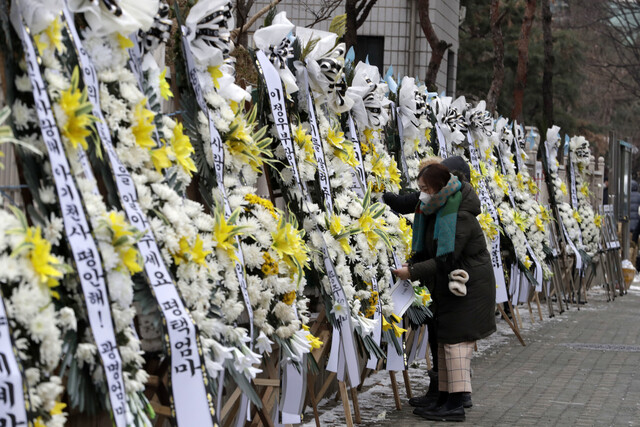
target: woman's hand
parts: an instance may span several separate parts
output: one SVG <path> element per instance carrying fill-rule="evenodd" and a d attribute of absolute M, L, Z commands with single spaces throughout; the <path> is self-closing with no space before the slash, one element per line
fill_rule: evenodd
<path fill-rule="evenodd" d="M 394 269 L 391 270 L 394 275 L 400 279 L 405 280 L 410 280 L 410 273 L 409 268 L 407 264 L 403 264 L 403 267 L 394 270 Z"/>

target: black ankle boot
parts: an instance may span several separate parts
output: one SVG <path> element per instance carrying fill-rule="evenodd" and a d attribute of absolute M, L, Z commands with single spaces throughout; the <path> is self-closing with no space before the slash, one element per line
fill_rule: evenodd
<path fill-rule="evenodd" d="M 438 371 L 429 370 L 428 373 L 430 380 L 427 392 L 424 396 L 416 397 L 409 399 L 409 404 L 414 407 L 420 407 L 431 406 L 437 401 L 438 397 Z"/>
<path fill-rule="evenodd" d="M 463 397 L 462 391 L 457 393 L 449 393 L 448 398 L 445 404 L 437 407 L 432 410 L 423 410 L 426 408 L 419 408 L 420 412 L 417 410 L 413 412 L 428 420 L 441 421 L 455 421 L 460 422 L 465 420 L 465 411 L 462 403 Z"/>
<path fill-rule="evenodd" d="M 449 394 L 448 392 L 439 392 L 437 399 L 432 400 L 429 404 L 421 407 L 416 407 L 416 409 L 412 412 L 417 415 L 421 415 L 424 413 L 434 411 L 439 408 L 444 407 L 448 400 Z"/>

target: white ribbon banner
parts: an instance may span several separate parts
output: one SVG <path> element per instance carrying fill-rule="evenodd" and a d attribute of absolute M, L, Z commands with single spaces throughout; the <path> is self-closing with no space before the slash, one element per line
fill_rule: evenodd
<path fill-rule="evenodd" d="M 116 426 L 126 426 L 126 398 L 122 370 L 122 361 L 117 346 L 101 258 L 91 232 L 83 205 L 70 168 L 52 110 L 50 100 L 39 68 L 38 59 L 30 34 L 23 22 L 21 22 L 20 35 L 24 46 L 27 69 L 32 85 L 35 104 L 43 139 L 47 149 L 64 223 L 65 234 L 73 255 L 85 300 L 90 326 L 104 370 L 113 417 Z"/>
<path fill-rule="evenodd" d="M 448 157 L 448 153 L 446 145 L 446 141 L 442 132 L 439 124 L 437 122 L 435 126 L 436 128 L 437 137 L 439 145 L 439 150 L 438 155 L 443 159 L 447 158 Z"/>
<path fill-rule="evenodd" d="M 350 112 L 348 112 L 348 119 L 349 133 L 353 146 L 356 159 L 358 163 L 356 167 L 352 169 L 353 184 L 352 188 L 360 198 L 364 198 L 366 190 L 366 172 L 364 168 L 363 158 L 360 144 L 355 124 Z"/>
<path fill-rule="evenodd" d="M 304 203 L 310 204 L 309 195 L 305 183 L 301 180 L 297 166 L 297 162 L 284 100 L 282 85 L 279 74 L 273 65 L 262 51 L 258 50 L 256 54 L 260 71 L 264 78 L 267 88 L 272 114 L 278 137 L 282 145 L 296 184 L 301 193 Z M 351 387 L 357 386 L 360 382 L 358 361 L 353 333 L 350 313 L 343 315 L 336 315 L 336 323 L 339 330 L 340 342 L 335 353 L 339 355 L 335 364 L 328 362 L 327 369 L 337 373 L 339 381 L 344 381 L 345 373 L 345 367 Z M 323 241 L 321 249 L 323 254 L 325 269 L 331 288 L 334 304 L 339 304 L 349 310 L 349 306 L 346 297 L 325 243 Z M 330 358 L 330 362 L 336 359 L 332 346 L 332 354 Z M 337 331 L 334 327 L 334 336 Z"/>
<path fill-rule="evenodd" d="M 130 174 L 119 158 L 113 145 L 109 129 L 100 107 L 99 84 L 91 59 L 83 47 L 74 25 L 70 12 L 65 8 L 64 12 L 81 65 L 83 79 L 93 107 L 92 112 L 97 119 L 96 129 L 107 154 L 117 188 L 121 204 L 131 224 L 145 235 L 137 245 L 144 262 L 144 269 L 165 321 L 168 334 L 171 362 L 170 382 L 177 423 L 181 425 L 215 425 L 212 418 L 213 409 L 209 402 L 211 397 L 206 388 L 205 371 L 200 354 L 196 327 L 183 302 L 163 258 L 146 216 L 139 204 L 136 188 Z"/>
<path fill-rule="evenodd" d="M 392 101 L 392 109 L 395 108 L 396 114 L 396 122 L 398 127 L 399 147 L 401 164 L 402 170 L 406 180 L 409 181 L 408 168 L 406 161 L 406 157 L 404 151 L 404 130 L 401 117 L 401 111 L 399 107 L 397 107 Z"/>
<path fill-rule="evenodd" d="M 9 325 L 9 320 L 7 316 L 2 296 L 0 293 L 0 397 L 0 426 L 29 426 L 28 419 L 27 408 L 25 398 L 25 390 L 22 375 L 13 345 Z"/>
<path fill-rule="evenodd" d="M 491 245 L 491 257 L 493 270 L 496 282 L 496 303 L 502 303 L 507 301 L 508 297 L 500 249 L 500 233 L 498 232 Z M 486 176 L 479 181 L 479 190 L 478 194 L 482 205 L 488 212 L 496 225 L 499 224 L 499 216 L 496 209 L 485 182 Z M 476 172 L 481 173 L 481 171 L 478 154 L 470 131 L 467 135 L 471 162 Z"/>
<path fill-rule="evenodd" d="M 564 224 L 561 219 L 562 218 L 558 218 L 558 222 L 559 220 L 564 235 L 568 245 L 570 246 L 574 253 L 576 258 L 576 269 L 579 270 L 581 269 L 583 264 L 581 255 L 580 254 L 574 243 L 571 238 Z"/>
<path fill-rule="evenodd" d="M 323 197 L 323 201 L 327 212 L 333 215 L 333 201 L 331 193 L 331 185 L 321 138 L 317 123 L 313 98 L 308 81 L 308 71 L 304 67 L 304 86 L 307 92 L 307 101 L 312 142 L 318 173 L 320 186 Z"/>
<path fill-rule="evenodd" d="M 571 157 L 571 154 L 569 154 L 569 158 L 570 180 L 570 187 L 571 205 L 574 210 L 578 210 L 579 206 L 577 196 L 576 182 L 575 171 L 575 166 Z"/>

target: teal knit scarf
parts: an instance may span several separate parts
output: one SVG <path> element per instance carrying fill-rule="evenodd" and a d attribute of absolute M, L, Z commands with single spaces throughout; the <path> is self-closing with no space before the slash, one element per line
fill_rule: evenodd
<path fill-rule="evenodd" d="M 426 220 L 427 216 L 436 212 L 436 220 L 434 230 L 434 238 L 437 242 L 436 258 L 447 256 L 453 252 L 455 247 L 455 240 L 457 217 L 458 210 L 461 202 L 462 196 L 460 191 L 462 184 L 456 176 L 452 175 L 446 186 L 433 196 L 427 204 L 419 203 L 414 219 L 413 230 L 412 249 L 415 254 L 424 250 L 426 229 Z"/>

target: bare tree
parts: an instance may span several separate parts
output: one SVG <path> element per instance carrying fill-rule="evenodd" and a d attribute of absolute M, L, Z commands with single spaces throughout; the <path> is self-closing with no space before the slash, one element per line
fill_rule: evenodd
<path fill-rule="evenodd" d="M 306 1 L 298 1 L 299 5 L 310 15 L 313 16 L 313 21 L 309 24 L 305 26 L 311 28 L 317 24 L 326 20 L 332 19 L 335 15 L 336 9 L 341 5 L 343 0 L 322 0 L 319 5 L 317 1 L 310 1 L 312 2 Z"/>
<path fill-rule="evenodd" d="M 256 0 L 236 0 L 236 24 L 239 29 L 237 36 L 237 43 L 247 48 L 248 37 L 246 31 L 241 31 L 249 19 L 250 10 Z"/>
<path fill-rule="evenodd" d="M 543 31 L 544 53 L 543 76 L 542 85 L 543 107 L 543 129 L 541 129 L 542 135 L 546 135 L 546 129 L 553 125 L 554 121 L 553 110 L 553 68 L 554 64 L 553 43 L 551 23 L 552 17 L 550 6 L 550 0 L 542 0 L 541 4 L 542 14 L 542 25 Z"/>
<path fill-rule="evenodd" d="M 493 76 L 491 85 L 487 95 L 487 110 L 493 113 L 496 109 L 498 100 L 504 83 L 504 41 L 501 26 L 501 24 L 506 12 L 500 13 L 500 0 L 492 0 L 491 5 L 490 23 L 493 45 Z"/>
<path fill-rule="evenodd" d="M 426 37 L 431 49 L 431 53 L 426 75 L 425 79 L 425 83 L 430 90 L 434 89 L 438 71 L 445 53 L 452 45 L 444 40 L 440 39 L 436 33 L 431 21 L 429 14 L 429 0 L 416 0 L 417 4 L 421 27 Z"/>
<path fill-rule="evenodd" d="M 512 119 L 522 122 L 522 114 L 523 108 L 524 92 L 526 85 L 528 65 L 529 55 L 529 39 L 534 18 L 537 0 L 526 0 L 525 11 L 521 28 L 521 32 L 518 44 L 518 61 L 514 86 L 514 102 L 511 114 Z"/>
<path fill-rule="evenodd" d="M 365 22 L 372 8 L 377 2 L 377 0 L 346 0 L 345 5 L 345 9 L 347 17 L 346 31 L 344 35 L 344 41 L 346 44 L 347 49 L 352 46 L 355 47 L 357 43 L 357 31 Z"/>

